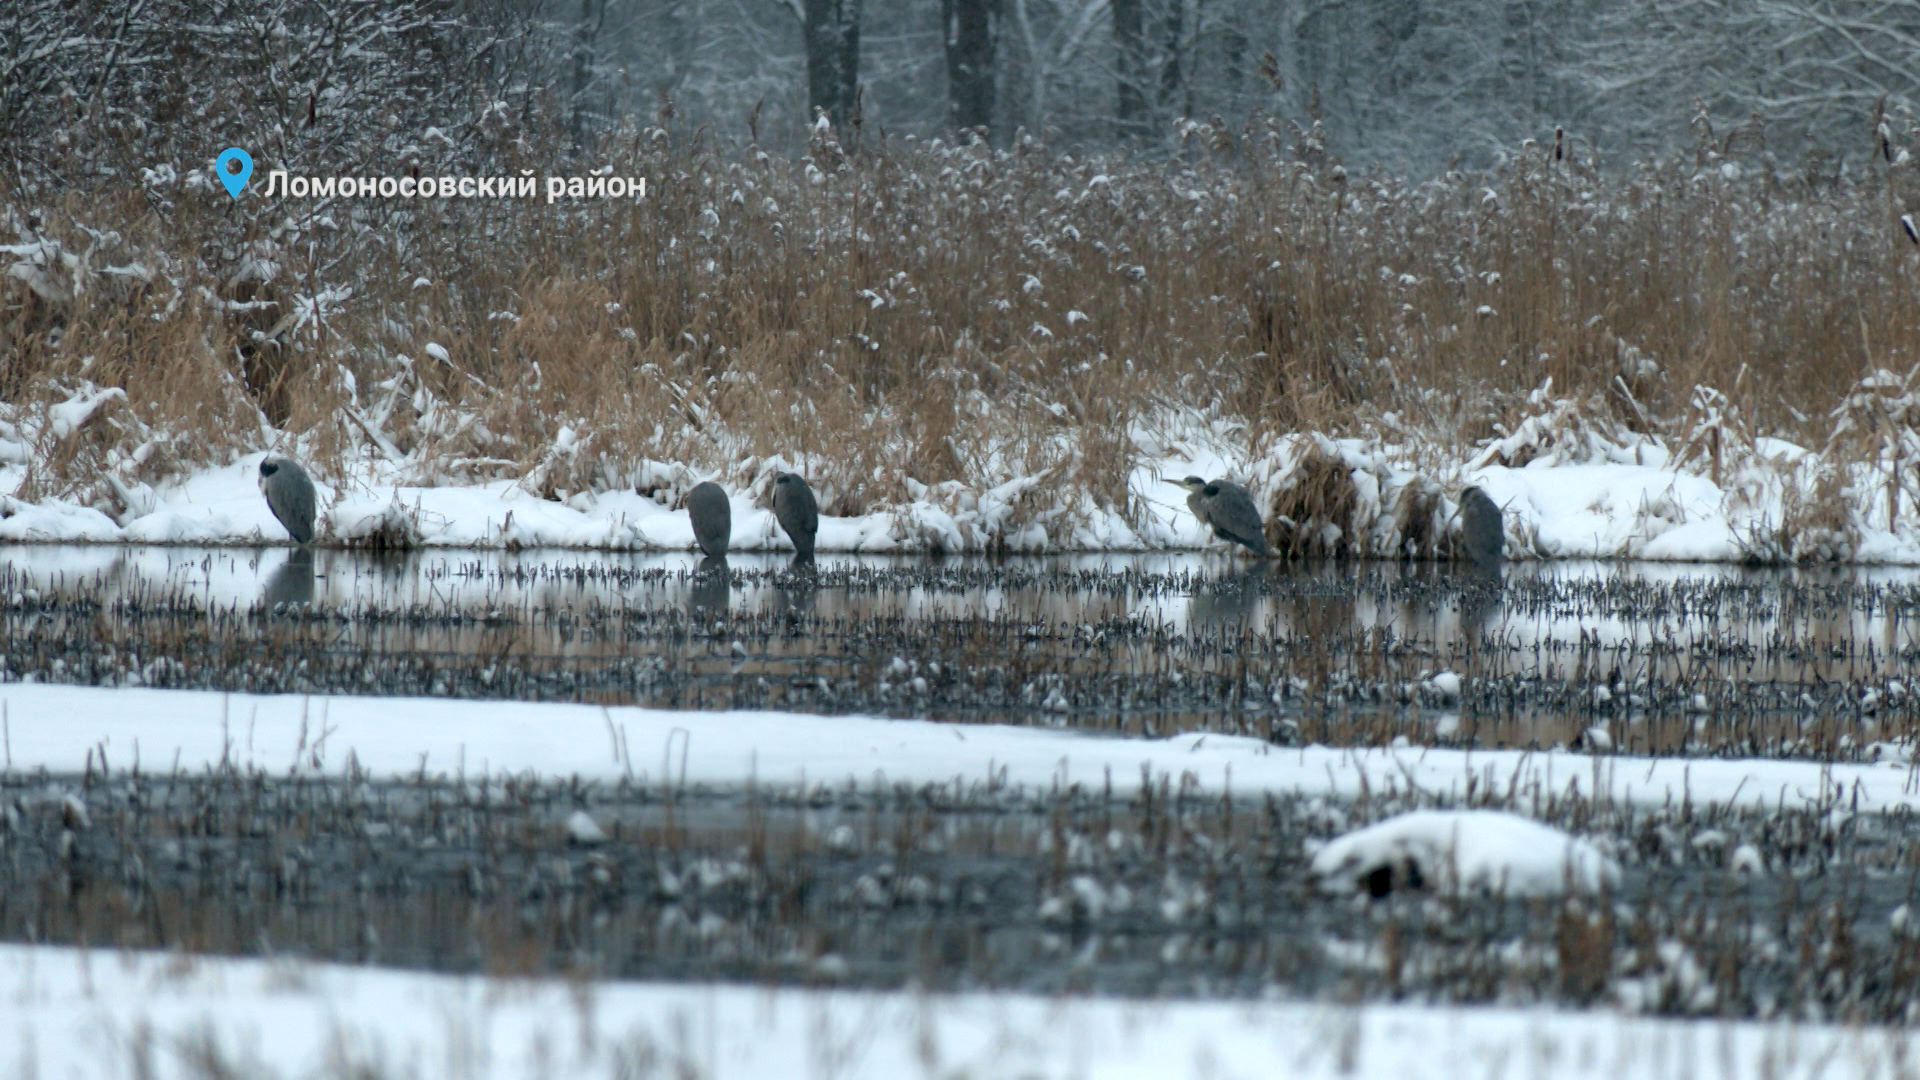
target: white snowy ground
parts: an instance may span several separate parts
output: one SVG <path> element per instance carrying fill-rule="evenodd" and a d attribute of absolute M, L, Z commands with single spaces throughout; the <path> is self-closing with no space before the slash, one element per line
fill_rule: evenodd
<path fill-rule="evenodd" d="M 1380 749 L 1280 748 L 1255 739 L 1211 734 L 1139 740 L 1024 727 L 767 712 L 710 712 L 388 697 L 265 695 L 0 683 L 0 766 L 78 774 L 92 755 L 115 769 L 198 770 L 224 762 L 272 771 L 341 772 L 349 765 L 374 776 L 535 774 L 612 781 L 622 776 L 733 788 L 752 780 L 770 785 L 988 784 L 1044 789 L 1069 783 L 1129 795 L 1149 776 L 1206 791 L 1297 793 L 1342 798 L 1413 790 L 1460 799 L 1490 791 L 1525 806 L 1574 794 L 1640 805 L 1835 806 L 1862 813 L 1920 806 L 1920 783 L 1904 752 L 1878 764 L 1832 765 L 1793 761 L 1653 758 L 1558 752 Z"/>
<path fill-rule="evenodd" d="M 555 547 L 622 550 L 689 549 L 694 540 L 687 513 L 628 490 L 578 494 L 564 503 L 541 499 L 510 479 L 469 486 L 412 486 L 393 482 L 376 469 L 349 492 L 323 482 L 318 484 L 324 536 L 349 541 L 396 526 L 422 547 Z M 25 480 L 26 466 L 0 467 L 0 541 L 214 545 L 287 542 L 287 534 L 270 513 L 257 487 L 257 468 L 265 454 L 255 453 L 181 481 L 147 490 L 144 505 L 118 522 L 99 510 L 51 497 L 31 504 L 9 496 Z M 1028 484 L 959 501 L 971 506 L 943 506 L 932 496 L 894 511 L 849 518 L 822 517 L 816 543 L 822 552 L 968 551 L 982 549 L 1005 523 L 1011 502 Z M 1086 522 L 1054 538 L 1041 526 L 1007 538 L 1015 550 L 1138 550 L 1205 547 L 1208 538 L 1184 508 L 1185 491 L 1142 470 L 1138 489 L 1146 498 L 1151 526 L 1139 533 L 1116 515 L 1094 512 Z M 731 551 L 791 550 L 791 542 L 752 495 L 733 490 Z M 1206 461 L 1178 466 L 1216 476 Z"/>
<path fill-rule="evenodd" d="M 1508 509 L 1514 536 L 1538 538 L 1514 549 L 1559 558 L 1631 557 L 1688 561 L 1726 561 L 1742 557 L 1731 525 L 1720 511 L 1723 495 L 1709 480 L 1656 468 L 1613 464 L 1534 469 L 1487 468 L 1472 478 Z M 375 482 L 348 493 L 320 484 L 328 536 L 347 541 L 397 523 L 422 547 L 554 547 L 629 550 L 690 548 L 693 536 L 687 514 L 630 491 L 576 495 L 567 504 L 538 498 L 509 479 L 471 486 L 417 487 Z M 287 542 L 257 488 L 258 453 L 153 490 L 151 508 L 118 522 L 100 510 L 52 498 L 31 504 L 0 494 L 0 541 L 217 545 Z M 1185 491 L 1161 476 L 1235 475 L 1245 467 L 1207 455 L 1138 471 L 1133 481 L 1147 520 L 1138 530 L 1117 515 L 1092 510 L 1070 527 L 1036 525 L 1006 539 L 1014 550 L 1115 551 L 1203 548 L 1213 543 L 1185 507 Z M 1015 492 L 1007 492 L 1000 505 L 955 512 L 933 500 L 854 518 L 822 517 L 816 546 L 823 552 L 967 551 L 986 547 Z M 769 510 L 737 491 L 732 500 L 732 551 L 792 550 Z M 1645 506 L 1677 506 L 1685 525 L 1644 514 Z M 25 468 L 0 469 L 0 493 L 16 490 Z"/>
<path fill-rule="evenodd" d="M 1463 462 L 1417 470 L 1408 446 L 1308 435 L 1288 437 L 1255 458 L 1242 427 L 1188 412 L 1157 418 L 1132 432 L 1141 462 L 1128 480 L 1136 516 L 1059 500 L 1046 476 L 1012 476 L 981 490 L 903 480 L 911 500 L 865 517 L 822 517 L 817 546 L 823 552 L 978 551 L 996 547 L 1034 552 L 1200 549 L 1218 545 L 1192 516 L 1174 479 L 1188 474 L 1242 479 L 1266 506 L 1283 505 L 1311 462 L 1337 460 L 1353 486 L 1350 519 L 1323 524 L 1375 556 L 1399 554 L 1408 536 L 1453 530 L 1459 489 L 1477 483 L 1506 509 L 1509 554 L 1534 558 L 1630 558 L 1670 561 L 1777 560 L 1792 555 L 1871 563 L 1920 564 L 1920 503 L 1903 498 L 1890 527 L 1883 471 L 1855 465 L 1844 479 L 1851 536 L 1837 547 L 1820 538 L 1788 538 L 1789 553 L 1780 549 L 1778 529 L 1792 492 L 1810 492 L 1821 465 L 1806 450 L 1769 438 L 1731 452 L 1720 485 L 1649 437 L 1593 434 L 1567 402 L 1541 401 L 1543 412 Z M 368 452 L 319 490 L 324 542 L 352 541 L 379 532 L 425 547 L 685 550 L 693 544 L 687 513 L 669 508 L 699 479 L 718 478 L 732 493 L 733 551 L 792 550 L 765 504 L 774 472 L 790 466 L 780 458 L 744 460 L 708 475 L 681 463 L 647 461 L 608 467 L 658 490 L 660 499 L 638 494 L 625 482 L 549 501 L 511 479 L 461 486 L 434 480 L 432 464 Z M 0 420 L 0 542 L 211 544 L 283 543 L 287 538 L 256 489 L 260 452 L 156 486 L 110 478 L 119 493 L 100 508 L 52 497 L 29 502 L 18 497 L 34 461 L 70 438 L 115 390 L 77 397 L 36 422 Z M 1440 500 L 1411 522 L 1409 492 Z"/>
<path fill-rule="evenodd" d="M 842 1078 L 1265 1078 L 1580 1078 L 1656 1077 L 1857 1080 L 1903 1077 L 1920 1056 L 1920 1035 L 1896 1029 L 1855 1029 L 1786 1022 L 1673 1021 L 1527 1008 L 1104 1000 L 1003 994 L 946 995 L 644 983 L 497 980 L 313 964 L 0 945 L 0 1072 L 39 1080 L 360 1077 L 370 1080 L 530 1080 L 535 1077 Z M 192 1062 L 219 1062 L 230 1072 L 191 1068 Z"/>

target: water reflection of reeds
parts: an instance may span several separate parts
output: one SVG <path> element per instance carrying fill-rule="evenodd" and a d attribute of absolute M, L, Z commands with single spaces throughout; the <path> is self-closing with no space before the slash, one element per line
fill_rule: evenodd
<path fill-rule="evenodd" d="M 64 682 L 284 692 L 424 694 L 705 708 L 761 708 L 1039 724 L 1144 734 L 1206 729 L 1296 743 L 1371 744 L 1398 739 L 1505 747 L 1568 743 L 1601 726 L 1619 751 L 1846 757 L 1912 733 L 1920 716 L 1911 612 L 1920 610 L 1920 578 L 1893 572 L 1780 571 L 1719 567 L 1513 565 L 1491 578 L 1432 564 L 1265 564 L 1175 556 L 1025 559 L 832 559 L 817 565 L 751 555 L 708 566 L 682 555 L 402 554 L 33 548 L 0 572 L 0 675 Z M 1464 678 L 1458 701 L 1430 682 L 1442 670 Z"/>

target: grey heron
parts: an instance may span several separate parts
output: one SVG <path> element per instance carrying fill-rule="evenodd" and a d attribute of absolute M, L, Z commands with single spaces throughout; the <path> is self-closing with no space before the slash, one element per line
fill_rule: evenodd
<path fill-rule="evenodd" d="M 803 477 L 793 472 L 782 472 L 776 476 L 773 498 L 773 508 L 776 519 L 793 543 L 797 555 L 809 558 L 813 555 L 818 524 L 818 508 L 814 493 Z"/>
<path fill-rule="evenodd" d="M 268 456 L 259 465 L 258 484 L 273 514 L 297 544 L 308 544 L 314 537 L 315 505 L 315 488 L 309 476 L 299 464 L 286 457 Z"/>
<path fill-rule="evenodd" d="M 731 512 L 729 500 L 724 490 L 717 483 L 706 481 L 695 486 L 688 494 L 686 503 L 696 541 L 701 551 L 710 558 L 723 560 L 727 552 L 731 533 Z"/>
<path fill-rule="evenodd" d="M 1211 528 L 1216 537 L 1242 545 L 1258 555 L 1265 556 L 1273 553 L 1265 539 L 1262 520 L 1251 495 L 1246 488 L 1232 481 L 1223 479 L 1208 481 L 1196 476 L 1189 476 L 1177 482 L 1189 491 L 1187 505 L 1199 521 Z"/>
<path fill-rule="evenodd" d="M 1461 492 L 1460 507 L 1462 523 L 1462 544 L 1468 557 L 1476 566 L 1484 568 L 1497 566 L 1501 562 L 1504 552 L 1504 523 L 1502 509 L 1478 486 L 1469 486 Z"/>

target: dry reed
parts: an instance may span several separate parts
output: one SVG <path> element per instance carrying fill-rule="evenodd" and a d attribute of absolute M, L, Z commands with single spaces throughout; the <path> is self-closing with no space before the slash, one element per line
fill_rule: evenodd
<path fill-rule="evenodd" d="M 857 154 L 820 135 L 797 162 L 663 128 L 621 131 L 599 149 L 614 172 L 651 179 L 644 202 L 240 203 L 179 183 L 31 208 L 0 187 L 0 215 L 44 253 L 0 285 L 0 398 L 28 416 L 88 386 L 124 388 L 84 438 L 39 454 L 26 494 L 71 496 L 117 511 L 115 481 L 147 480 L 295 437 L 323 474 L 342 475 L 353 460 L 391 456 L 421 484 L 515 477 L 546 498 L 626 486 L 674 498 L 698 474 L 763 486 L 775 466 L 799 466 L 813 477 L 827 514 L 862 513 L 948 482 L 974 493 L 1021 475 L 1048 478 L 1025 515 L 1081 505 L 1131 511 L 1124 475 L 1140 453 L 1129 433 L 1171 410 L 1194 409 L 1239 423 L 1254 449 L 1289 433 L 1386 434 L 1457 461 L 1541 411 L 1539 387 L 1580 406 L 1580 424 L 1657 436 L 1718 468 L 1720 444 L 1696 445 L 1696 387 L 1725 388 L 1745 433 L 1868 453 L 1865 438 L 1833 438 L 1833 416 L 1865 373 L 1920 364 L 1917 249 L 1897 219 L 1920 195 L 1912 165 L 1834 180 L 1779 166 L 1759 150 L 1611 171 L 1528 146 L 1493 173 L 1416 180 L 1352 175 L 1271 124 L 1199 138 L 1191 158 L 1167 163 L 1088 159 L 1028 144 L 1009 150 L 869 138 Z"/>

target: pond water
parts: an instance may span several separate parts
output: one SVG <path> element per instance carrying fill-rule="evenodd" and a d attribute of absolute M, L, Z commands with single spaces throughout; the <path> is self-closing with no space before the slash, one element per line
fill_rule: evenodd
<path fill-rule="evenodd" d="M 1548 819 L 1604 841 L 1625 863 L 1621 885 L 1605 900 L 1566 902 L 1388 891 L 1379 901 L 1319 887 L 1307 869 L 1314 842 L 1408 805 L 1386 797 L 1339 809 L 1297 796 L 1188 795 L 1172 788 L 1123 801 L 1081 791 L 946 786 L 704 791 L 663 783 L 586 784 L 524 777 L 480 784 L 418 779 L 373 783 L 213 770 L 96 777 L 86 786 L 0 772 L 0 804 L 17 808 L 0 849 L 0 939 L 325 959 L 499 975 L 548 974 L 1116 994 L 1589 1003 L 1637 985 L 1653 1009 L 1697 1012 L 1699 987 L 1711 986 L 1707 1010 L 1721 1016 L 1832 1014 L 1907 1023 L 1917 961 L 1894 913 L 1914 904 L 1920 826 L 1910 814 L 1860 820 L 1836 833 L 1825 810 L 1562 807 Z M 583 806 L 607 833 L 604 844 L 573 843 L 566 820 Z M 1764 852 L 1767 873 L 1729 873 L 1729 851 L 1748 840 Z M 71 830 L 72 806 L 84 804 L 91 824 Z"/>
<path fill-rule="evenodd" d="M 1258 563 L 1218 556 L 1152 554 L 1032 558 L 823 557 L 816 565 L 748 554 L 714 566 L 681 553 L 385 552 L 35 546 L 0 548 L 0 679 L 278 692 L 425 694 L 701 708 L 763 708 L 1035 724 L 1150 735 L 1195 729 L 1249 734 L 1285 743 L 1546 746 L 1588 739 L 1596 728 L 1620 751 L 1853 758 L 1913 732 L 1920 702 L 1911 692 L 1920 662 L 1920 575 L 1905 570 L 1777 569 L 1661 564 L 1515 563 L 1488 577 L 1440 564 Z"/>
<path fill-rule="evenodd" d="M 520 776 L 477 783 L 235 771 L 75 775 L 0 770 L 0 940 L 82 942 L 377 962 L 446 970 L 1111 993 L 1591 1003 L 1624 993 L 1661 1010 L 1906 1019 L 1920 962 L 1907 927 L 1920 863 L 1920 818 L 1815 808 L 1563 803 L 1515 807 L 1606 844 L 1625 872 L 1608 898 L 1560 902 L 1396 892 L 1380 900 L 1325 892 L 1307 871 L 1316 844 L 1353 826 L 1426 804 L 1418 792 L 1371 792 L 1343 804 L 1304 795 L 1197 794 L 1166 783 L 1123 799 L 1073 787 L 1014 791 L 996 783 L 705 790 L 675 782 Z M 1843 759 L 1902 752 L 1916 725 L 1920 576 L 1907 572 L 1622 564 L 1514 564 L 1489 577 L 1438 564 L 1257 564 L 1220 557 L 929 558 L 831 557 L 810 565 L 751 555 L 717 567 L 679 554 L 0 548 L 0 680 L 306 693 L 411 694 L 923 717 L 1139 734 L 1222 730 L 1287 744 L 1537 746 L 1604 740 L 1623 752 Z M 569 820 L 589 812 L 606 838 L 579 843 Z"/>

